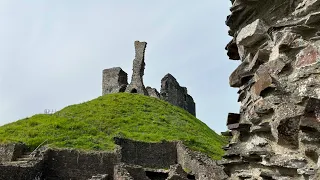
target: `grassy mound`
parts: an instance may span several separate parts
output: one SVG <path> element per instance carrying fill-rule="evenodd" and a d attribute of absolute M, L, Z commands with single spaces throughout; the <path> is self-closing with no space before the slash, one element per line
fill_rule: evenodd
<path fill-rule="evenodd" d="M 215 159 L 220 159 L 223 154 L 222 146 L 226 143 L 226 139 L 218 135 L 199 120 L 184 110 L 168 103 L 157 99 L 137 94 L 119 93 L 100 97 L 84 103 L 69 106 L 53 114 L 40 114 L 11 123 L 0 127 L 0 143 L 17 142 L 23 142 L 34 148 L 46 140 L 49 145 L 54 147 L 75 148 L 85 150 L 110 150 L 114 149 L 115 145 L 113 141 L 113 137 L 118 136 L 146 142 L 158 142 L 164 140 L 183 140 L 189 148 L 203 152 Z"/>

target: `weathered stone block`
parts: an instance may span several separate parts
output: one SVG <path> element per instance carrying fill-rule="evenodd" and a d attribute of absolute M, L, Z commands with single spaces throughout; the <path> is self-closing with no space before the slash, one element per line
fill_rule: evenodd
<path fill-rule="evenodd" d="M 296 63 L 296 67 L 299 68 L 312 65 L 313 64 L 314 64 L 320 60 L 320 53 L 318 47 L 317 47 L 313 45 L 310 45 L 307 47 L 298 54 L 296 58 L 297 58 Z"/>
<path fill-rule="evenodd" d="M 260 19 L 257 19 L 257 20 L 248 25 L 242 29 L 241 30 L 238 35 L 236 39 L 238 45 L 242 45 L 248 47 L 249 47 L 260 41 L 265 38 L 266 38 L 266 33 L 268 29 L 267 25 Z"/>
<path fill-rule="evenodd" d="M 19 156 L 21 156 L 26 149 L 26 147 L 25 145 L 20 143 L 15 143 L 17 144 L 4 144 L 0 145 L 0 163 L 4 162 L 8 162 L 16 160 Z"/>
<path fill-rule="evenodd" d="M 115 138 L 115 143 L 121 146 L 121 161 L 128 164 L 133 164 L 151 168 L 168 168 L 176 162 L 177 156 L 176 147 L 176 143 L 174 142 L 149 143 L 130 140 L 129 139 Z"/>
<path fill-rule="evenodd" d="M 190 180 L 187 177 L 187 173 L 182 169 L 181 165 L 177 164 L 178 165 L 174 165 L 170 166 L 169 175 L 167 179 L 165 180 Z"/>
<path fill-rule="evenodd" d="M 128 84 L 127 79 L 127 73 L 123 71 L 120 67 L 116 67 L 112 68 L 103 70 L 102 95 L 113 93 L 124 92 Z"/>

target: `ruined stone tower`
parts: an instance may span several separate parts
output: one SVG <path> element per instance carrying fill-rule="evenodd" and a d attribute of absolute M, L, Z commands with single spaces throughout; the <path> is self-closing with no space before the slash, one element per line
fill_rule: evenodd
<path fill-rule="evenodd" d="M 161 81 L 161 93 L 158 92 L 157 89 L 147 86 L 146 89 L 143 82 L 143 78 L 145 66 L 145 61 L 144 56 L 147 43 L 143 42 L 136 41 L 134 42 L 135 50 L 135 58 L 133 62 L 133 72 L 130 84 L 128 86 L 127 77 L 127 73 L 123 71 L 120 67 L 116 67 L 103 70 L 102 91 L 102 95 L 113 93 L 125 92 L 132 93 L 137 93 L 145 95 L 156 98 L 160 98 L 174 105 L 184 109 L 190 113 L 195 116 L 196 114 L 195 103 L 192 97 L 187 92 L 187 87 L 181 87 L 175 78 L 171 74 L 167 74 Z"/>
<path fill-rule="evenodd" d="M 113 93 L 123 92 L 125 91 L 128 84 L 127 79 L 127 73 L 123 71 L 120 67 L 113 67 L 115 68 L 111 68 L 103 70 L 102 95 Z"/>
<path fill-rule="evenodd" d="M 192 97 L 187 93 L 187 88 L 185 87 L 181 87 L 177 81 L 171 74 L 167 74 L 162 78 L 161 82 L 160 99 L 164 100 L 172 104 L 182 108 L 186 110 L 190 113 L 196 116 L 195 108 L 195 104 Z"/>
<path fill-rule="evenodd" d="M 133 72 L 131 80 L 131 82 L 128 87 L 127 86 L 126 92 L 143 94 L 146 95 L 148 95 L 148 93 L 143 83 L 143 78 L 145 66 L 145 58 L 144 60 L 145 51 L 147 43 L 145 42 L 134 41 L 135 51 L 135 58 L 133 62 Z"/>
<path fill-rule="evenodd" d="M 320 70 L 320 11 L 320 0 L 257 0 L 253 1 L 241 0 L 232 0 L 231 14 L 227 19 L 226 24 L 230 27 L 229 34 L 233 38 L 226 48 L 230 59 L 242 61 L 239 67 L 230 75 L 230 86 L 239 88 L 240 113 L 229 113 L 227 125 L 231 132 L 232 138 L 229 145 L 225 147 L 226 154 L 222 163 L 225 167 L 225 171 L 232 180 L 248 179 L 253 180 L 263 180 L 267 179 L 276 180 L 319 180 L 320 130 L 320 80 L 319 76 Z"/>

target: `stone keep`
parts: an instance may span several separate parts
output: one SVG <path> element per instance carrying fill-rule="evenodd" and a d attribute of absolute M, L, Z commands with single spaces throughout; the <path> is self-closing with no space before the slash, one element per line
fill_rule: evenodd
<path fill-rule="evenodd" d="M 133 62 L 133 72 L 131 80 L 131 82 L 127 88 L 126 92 L 143 94 L 146 95 L 148 95 L 148 93 L 145 87 L 143 82 L 143 78 L 145 66 L 145 58 L 144 60 L 145 51 L 147 43 L 145 42 L 134 41 L 135 51 L 135 58 Z"/>
<path fill-rule="evenodd" d="M 124 92 L 128 84 L 127 79 L 127 73 L 123 71 L 120 67 L 113 67 L 115 68 L 111 68 L 103 70 L 102 91 L 102 95 L 113 93 Z"/>
<path fill-rule="evenodd" d="M 262 180 L 266 179 L 279 180 L 319 180 L 320 152 L 320 56 L 320 0 L 257 0 L 253 1 L 241 0 L 232 0 L 231 14 L 227 18 L 226 24 L 230 27 L 229 35 L 233 37 L 226 49 L 231 60 L 240 60 L 240 64 L 230 77 L 230 86 L 239 88 L 239 101 L 241 105 L 239 113 L 229 113 L 227 124 L 232 136 L 229 144 L 225 147 L 226 153 L 221 163 L 225 166 L 225 171 L 228 175 L 230 180 L 251 179 Z"/>
<path fill-rule="evenodd" d="M 171 74 L 167 74 L 162 78 L 161 82 L 160 99 L 164 100 L 172 104 L 182 108 L 184 109 L 193 115 L 196 116 L 195 108 L 195 104 L 192 97 L 187 93 L 187 88 L 185 87 L 181 87 L 177 81 Z"/>

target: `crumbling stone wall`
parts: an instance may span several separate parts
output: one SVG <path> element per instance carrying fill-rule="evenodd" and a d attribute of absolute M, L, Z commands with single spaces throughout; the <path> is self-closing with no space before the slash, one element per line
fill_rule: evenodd
<path fill-rule="evenodd" d="M 18 157 L 22 155 L 24 150 L 26 149 L 26 146 L 23 144 L 15 143 L 17 144 L 1 144 L 0 147 L 0 163 L 4 162 L 8 162 L 16 160 L 17 158 Z"/>
<path fill-rule="evenodd" d="M 140 166 L 129 165 L 122 163 L 120 164 L 115 166 L 114 171 L 114 179 L 125 180 L 150 180 L 146 175 L 146 173 L 144 169 Z"/>
<path fill-rule="evenodd" d="M 121 162 L 138 165 L 145 167 L 152 168 L 165 168 L 169 169 L 170 165 L 176 164 L 177 157 L 176 144 L 175 142 L 148 143 L 144 142 L 134 141 L 129 139 L 115 138 L 115 143 L 121 146 Z"/>
<path fill-rule="evenodd" d="M 127 90 L 125 91 L 132 93 L 137 93 L 141 94 L 148 95 L 147 89 L 146 91 L 143 81 L 143 78 L 145 66 L 145 58 L 144 60 L 145 51 L 147 44 L 146 42 L 135 41 L 134 43 L 135 49 L 135 58 L 133 62 L 133 72 L 131 80 L 131 82 L 127 88 Z"/>
<path fill-rule="evenodd" d="M 233 38 L 226 48 L 230 59 L 235 60 L 240 60 L 240 64 L 230 77 L 230 86 L 239 88 L 239 101 L 241 105 L 239 114 L 233 113 L 229 114 L 227 125 L 233 135 L 229 145 L 224 148 L 227 152 L 224 159 L 221 163 L 225 166 L 225 170 L 231 179 L 317 179 L 319 166 L 320 109 L 320 81 L 319 77 L 320 41 L 319 21 L 320 17 L 320 1 L 316 0 L 258 0 L 254 1 L 238 0 L 232 0 L 231 15 L 227 17 L 226 24 L 230 27 L 229 34 Z"/>
<path fill-rule="evenodd" d="M 179 142 L 178 144 L 177 142 L 177 160 L 178 164 L 181 164 L 182 168 L 189 172 L 186 173 L 194 174 L 197 180 L 221 180 L 226 179 L 227 175 L 223 172 L 223 167 L 217 165 L 217 163 L 207 156 L 201 153 L 197 152 L 195 152 L 186 147 L 183 143 Z"/>
<path fill-rule="evenodd" d="M 46 153 L 46 160 L 44 165 L 44 169 L 43 176 L 47 179 L 59 179 L 63 180 L 63 179 L 67 180 L 71 179 L 78 180 L 86 180 L 97 174 L 107 174 L 109 178 L 107 179 L 111 179 L 114 172 L 114 166 L 120 162 L 120 154 L 117 149 L 113 152 L 108 153 L 106 152 L 83 152 L 75 150 L 69 150 L 49 149 Z"/>
<path fill-rule="evenodd" d="M 11 180 L 18 180 L 22 179 L 27 180 L 58 180 L 85 180 L 89 179 L 96 180 L 110 180 L 129 179 L 142 180 L 155 179 L 163 180 L 186 179 L 191 179 L 204 180 L 222 180 L 225 176 L 222 171 L 222 167 L 218 165 L 211 159 L 207 156 L 199 152 L 194 152 L 183 145 L 182 142 L 169 142 L 165 141 L 157 143 L 149 143 L 120 138 L 115 138 L 115 142 L 120 145 L 114 151 L 110 152 L 102 152 L 92 151 L 88 152 L 71 149 L 55 149 L 44 147 L 39 148 L 34 154 L 23 150 L 22 155 L 16 157 L 16 160 L 9 160 L 4 162 L 0 162 L 0 179 Z M 28 153 L 28 158 L 24 157 Z"/>
<path fill-rule="evenodd" d="M 41 179 L 43 174 L 42 175 L 43 169 L 43 161 L 34 161 L 36 162 L 31 162 L 26 164 L 20 165 L 18 165 L 7 163 L 0 164 L 0 179 L 3 180 L 34 180 Z"/>
<path fill-rule="evenodd" d="M 162 78 L 161 83 L 160 98 L 174 105 L 182 108 L 186 110 L 193 115 L 196 116 L 195 107 L 195 102 L 194 102 L 192 97 L 187 93 L 187 88 L 185 87 L 181 87 L 177 81 L 171 74 L 167 74 Z"/>
<path fill-rule="evenodd" d="M 126 88 L 128 84 L 127 79 L 127 73 L 123 71 L 120 67 L 113 67 L 115 68 L 111 68 L 103 70 L 102 95 L 108 94 L 112 93 L 125 92 Z"/>

